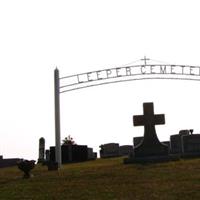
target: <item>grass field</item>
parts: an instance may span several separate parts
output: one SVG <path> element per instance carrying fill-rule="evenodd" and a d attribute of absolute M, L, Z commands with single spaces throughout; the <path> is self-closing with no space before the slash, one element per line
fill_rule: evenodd
<path fill-rule="evenodd" d="M 98 200 L 103 199 L 107 200 L 111 199 L 134 200 L 200 200 L 200 159 L 184 160 L 174 162 L 146 165 L 134 165 L 136 164 L 126 165 L 123 164 L 123 158 L 115 158 L 113 159 L 99 159 L 95 161 L 83 162 L 83 163 L 63 165 L 59 171 L 48 171 L 45 166 L 37 165 L 31 173 L 35 176 L 30 179 L 22 179 L 22 173 L 15 167 L 0 169 L 0 199 L 4 200 L 11 199 L 43 199 L 49 199 L 47 200 L 56 199 L 71 199 Z"/>

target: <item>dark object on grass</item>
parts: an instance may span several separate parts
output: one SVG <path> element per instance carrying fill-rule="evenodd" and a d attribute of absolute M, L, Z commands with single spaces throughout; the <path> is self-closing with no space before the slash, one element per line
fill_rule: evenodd
<path fill-rule="evenodd" d="M 56 162 L 49 161 L 48 163 L 47 161 L 48 171 L 54 171 L 58 170 L 58 163 Z"/>
<path fill-rule="evenodd" d="M 33 160 L 28 161 L 30 160 L 22 160 L 17 163 L 19 169 L 23 171 L 24 173 L 23 179 L 24 178 L 30 178 L 30 172 L 35 166 L 35 161 Z"/>

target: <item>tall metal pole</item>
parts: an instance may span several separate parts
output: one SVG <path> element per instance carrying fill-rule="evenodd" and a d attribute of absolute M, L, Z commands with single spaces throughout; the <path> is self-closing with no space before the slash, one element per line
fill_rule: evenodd
<path fill-rule="evenodd" d="M 62 163 L 61 162 L 61 148 L 60 131 L 60 87 L 59 74 L 59 70 L 56 68 L 54 71 L 54 80 L 55 102 L 55 143 L 56 147 L 55 148 L 55 152 L 56 162 L 58 163 L 58 167 L 60 167 Z"/>

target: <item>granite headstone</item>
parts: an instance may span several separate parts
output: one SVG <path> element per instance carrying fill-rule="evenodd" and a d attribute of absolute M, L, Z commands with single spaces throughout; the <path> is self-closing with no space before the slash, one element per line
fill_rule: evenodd
<path fill-rule="evenodd" d="M 122 156 L 126 156 L 133 152 L 133 146 L 131 145 L 124 145 L 120 146 L 120 155 Z"/>
<path fill-rule="evenodd" d="M 120 152 L 119 145 L 118 143 L 106 143 L 108 144 L 104 144 L 100 146 L 101 150 L 100 151 L 100 157 L 103 158 L 115 157 L 120 156 Z"/>
<path fill-rule="evenodd" d="M 193 134 L 191 135 L 184 135 L 182 138 L 182 151 L 183 157 L 200 157 L 200 134 Z"/>
<path fill-rule="evenodd" d="M 137 115 L 133 117 L 134 126 L 144 126 L 144 136 L 143 140 L 139 144 L 134 147 L 134 152 L 129 157 L 129 158 L 124 159 L 124 163 L 126 164 L 131 163 L 137 163 L 156 162 L 162 162 L 172 160 L 176 160 L 180 158 L 169 156 L 169 150 L 168 146 L 160 142 L 157 136 L 155 128 L 155 125 L 160 125 L 165 123 L 165 119 L 163 114 L 156 115 L 154 114 L 154 110 L 153 103 L 144 103 L 143 105 L 143 109 L 144 115 Z"/>
<path fill-rule="evenodd" d="M 45 158 L 44 160 L 45 152 L 45 140 L 43 137 L 39 139 L 39 154 L 38 163 L 40 163 L 44 162 Z"/>

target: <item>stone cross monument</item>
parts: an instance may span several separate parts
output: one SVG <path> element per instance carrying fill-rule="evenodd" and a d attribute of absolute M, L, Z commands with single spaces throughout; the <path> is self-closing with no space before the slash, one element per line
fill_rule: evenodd
<path fill-rule="evenodd" d="M 133 153 L 130 154 L 129 157 L 124 159 L 124 163 L 126 164 L 131 163 L 138 163 L 157 162 L 163 162 L 171 160 L 178 160 L 180 156 L 177 156 L 169 155 L 169 150 L 168 146 L 160 142 L 157 136 L 155 128 L 155 125 L 160 125 L 165 124 L 165 119 L 164 114 L 160 114 L 156 115 L 154 113 L 154 109 L 152 101 L 151 103 L 144 103 L 143 106 L 143 115 L 137 115 L 133 116 L 133 120 L 134 126 L 144 126 L 144 136 L 142 140 L 135 147 L 134 145 Z"/>
<path fill-rule="evenodd" d="M 164 114 L 160 114 L 156 115 L 154 114 L 154 110 L 153 103 L 144 103 L 143 105 L 143 109 L 144 115 L 137 115 L 133 116 L 134 127 L 135 126 L 144 126 L 144 137 L 142 142 L 134 149 L 135 157 L 143 157 L 152 156 L 159 156 L 168 155 L 168 147 L 160 142 L 158 139 L 155 128 L 155 125 L 160 125 L 165 124 L 165 119 Z"/>

